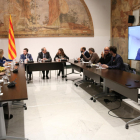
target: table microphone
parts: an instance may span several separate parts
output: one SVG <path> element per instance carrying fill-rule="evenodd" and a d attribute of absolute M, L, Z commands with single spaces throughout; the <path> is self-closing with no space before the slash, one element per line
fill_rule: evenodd
<path fill-rule="evenodd" d="M 15 82 L 17 78 L 13 81 L 11 82 L 6 86 L 9 88 L 15 87 L 16 82 L 15 84 Z"/>

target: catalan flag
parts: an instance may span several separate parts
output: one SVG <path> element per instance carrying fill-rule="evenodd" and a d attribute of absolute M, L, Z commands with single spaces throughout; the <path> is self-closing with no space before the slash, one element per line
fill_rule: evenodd
<path fill-rule="evenodd" d="M 17 56 L 15 44 L 15 40 L 14 35 L 13 27 L 11 15 L 10 14 L 9 25 L 9 40 L 8 53 L 9 59 L 14 60 Z"/>

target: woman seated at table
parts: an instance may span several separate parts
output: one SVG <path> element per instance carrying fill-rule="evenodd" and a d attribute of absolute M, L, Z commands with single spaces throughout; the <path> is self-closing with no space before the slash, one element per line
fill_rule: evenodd
<path fill-rule="evenodd" d="M 90 62 L 94 64 L 98 63 L 99 59 L 99 57 L 97 53 L 96 54 L 94 48 L 89 48 L 89 52 L 90 56 L 88 59 L 84 54 L 85 53 L 82 53 L 83 57 L 86 61 L 92 61 Z"/>
<path fill-rule="evenodd" d="M 0 49 L 0 65 L 3 66 L 3 64 L 7 65 L 6 61 L 9 62 L 13 61 L 14 60 L 7 59 L 3 56 L 4 54 L 4 53 L 3 49 Z"/>
<path fill-rule="evenodd" d="M 63 49 L 61 48 L 60 48 L 57 53 L 54 59 L 55 62 L 57 58 L 57 61 L 60 61 L 61 59 L 65 59 L 69 60 L 69 57 L 65 54 Z M 62 74 L 62 78 L 64 78 L 64 66 L 66 66 L 66 63 L 62 63 L 64 64 L 63 67 Z M 60 72 L 62 71 L 59 70 L 58 76 L 60 76 Z"/>

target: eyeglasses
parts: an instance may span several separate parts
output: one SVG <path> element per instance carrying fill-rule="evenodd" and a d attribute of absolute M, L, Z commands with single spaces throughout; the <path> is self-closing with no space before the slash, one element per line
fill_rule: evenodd
<path fill-rule="evenodd" d="M 108 50 L 103 50 L 106 51 L 110 51 Z"/>

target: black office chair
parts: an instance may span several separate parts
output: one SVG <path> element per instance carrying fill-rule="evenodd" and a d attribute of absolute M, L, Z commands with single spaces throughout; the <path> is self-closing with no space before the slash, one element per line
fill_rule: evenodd
<path fill-rule="evenodd" d="M 130 65 L 126 63 L 124 63 L 126 73 L 127 72 L 128 72 L 136 74 L 136 70 L 130 67 Z"/>

